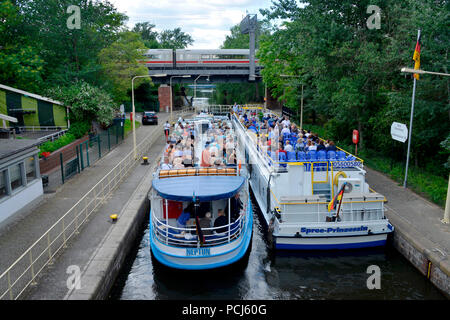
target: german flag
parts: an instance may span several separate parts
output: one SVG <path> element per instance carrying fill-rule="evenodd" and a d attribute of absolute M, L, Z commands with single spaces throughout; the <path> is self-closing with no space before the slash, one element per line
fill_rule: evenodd
<path fill-rule="evenodd" d="M 337 201 L 341 201 L 343 194 L 345 190 L 345 187 L 347 183 L 346 181 L 342 186 L 341 188 L 334 198 L 329 202 L 328 207 L 328 211 L 335 210 L 336 208 L 336 204 L 339 202 Z"/>
<path fill-rule="evenodd" d="M 420 56 L 421 46 L 420 39 L 421 37 L 419 33 L 419 35 L 413 57 L 414 62 L 415 60 L 415 64 L 414 69 L 416 70 L 420 69 Z M 415 74 L 413 75 L 418 81 L 419 79 L 419 74 Z"/>

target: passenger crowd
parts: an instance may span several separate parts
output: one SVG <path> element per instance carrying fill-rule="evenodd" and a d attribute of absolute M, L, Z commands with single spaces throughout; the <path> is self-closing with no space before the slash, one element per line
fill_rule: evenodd
<path fill-rule="evenodd" d="M 257 136 L 259 146 L 264 153 L 270 154 L 270 152 L 282 153 L 302 151 L 306 153 L 310 151 L 338 151 L 333 141 L 329 140 L 321 140 L 316 133 L 298 128 L 296 124 L 291 123 L 288 116 L 279 117 L 271 113 L 258 113 L 255 111 L 245 112 L 240 108 L 233 107 L 233 111 L 237 114 L 240 121 L 247 129 L 254 132 Z"/>
<path fill-rule="evenodd" d="M 220 120 L 209 124 L 206 130 L 206 141 L 205 145 L 195 149 L 195 143 L 200 143 L 197 137 L 198 133 L 193 122 L 186 122 L 181 116 L 173 127 L 173 131 L 170 133 L 171 126 L 167 121 L 164 128 L 167 139 L 163 157 L 160 166 L 161 170 L 176 169 L 182 169 L 192 167 L 215 167 L 217 168 L 229 166 L 233 166 L 237 164 L 236 153 L 236 142 L 230 122 Z M 201 150 L 201 154 L 195 154 L 195 150 Z"/>

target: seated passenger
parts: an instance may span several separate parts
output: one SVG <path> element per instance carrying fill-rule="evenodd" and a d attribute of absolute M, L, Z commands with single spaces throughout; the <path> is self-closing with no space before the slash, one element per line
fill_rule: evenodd
<path fill-rule="evenodd" d="M 180 157 L 176 157 L 173 161 L 173 168 L 176 169 L 184 169 L 183 159 Z"/>
<path fill-rule="evenodd" d="M 161 169 L 164 170 L 168 170 L 172 169 L 172 165 L 169 162 L 169 158 L 167 157 L 165 157 L 163 161 L 164 161 L 161 165 Z"/>
<path fill-rule="evenodd" d="M 315 151 L 322 151 L 320 150 L 326 151 L 326 146 L 325 148 L 323 140 L 320 140 L 319 144 L 317 146 L 317 150 Z"/>
<path fill-rule="evenodd" d="M 308 147 L 308 151 L 317 151 L 317 147 L 315 143 L 315 142 L 312 141 L 310 146 Z"/>
<path fill-rule="evenodd" d="M 205 215 L 205 217 L 201 218 L 199 221 L 200 226 L 204 235 L 210 235 L 212 234 L 212 230 L 202 230 L 206 228 L 211 228 L 211 213 L 209 212 L 208 211 Z"/>
<path fill-rule="evenodd" d="M 177 219 L 177 227 L 180 228 L 186 228 L 187 223 L 190 218 L 190 212 L 186 210 L 183 210 L 179 217 Z"/>
<path fill-rule="evenodd" d="M 336 153 L 337 149 L 337 148 L 332 140 L 331 142 L 330 140 L 329 145 L 326 150 L 329 151 L 335 151 Z"/>
<path fill-rule="evenodd" d="M 292 152 L 293 150 L 293 146 L 291 145 L 289 140 L 286 140 L 286 146 L 284 147 L 284 151 L 288 152 Z"/>
<path fill-rule="evenodd" d="M 284 134 L 289 134 L 291 133 L 289 128 L 286 126 L 285 125 L 281 131 L 281 136 L 284 136 Z"/>
<path fill-rule="evenodd" d="M 215 228 L 228 225 L 228 219 L 227 219 L 223 210 L 224 209 L 219 209 L 218 212 L 218 217 L 215 219 L 214 224 L 214 228 Z M 227 232 L 228 229 L 226 228 L 220 228 L 215 230 L 216 233 L 222 233 Z"/>

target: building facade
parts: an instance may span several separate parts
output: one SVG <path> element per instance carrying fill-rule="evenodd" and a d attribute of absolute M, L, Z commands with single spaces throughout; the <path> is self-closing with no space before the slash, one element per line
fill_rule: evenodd
<path fill-rule="evenodd" d="M 31 202 L 37 199 L 43 195 L 43 187 L 39 167 L 39 158 L 38 156 L 39 150 L 36 146 L 40 143 L 36 140 L 24 140 L 0 139 L 0 225 L 15 214 L 21 209 Z"/>

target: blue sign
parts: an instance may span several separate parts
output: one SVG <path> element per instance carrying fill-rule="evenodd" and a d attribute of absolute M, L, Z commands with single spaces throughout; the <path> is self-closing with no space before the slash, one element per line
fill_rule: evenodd
<path fill-rule="evenodd" d="M 210 256 L 210 248 L 186 248 L 186 256 Z"/>

